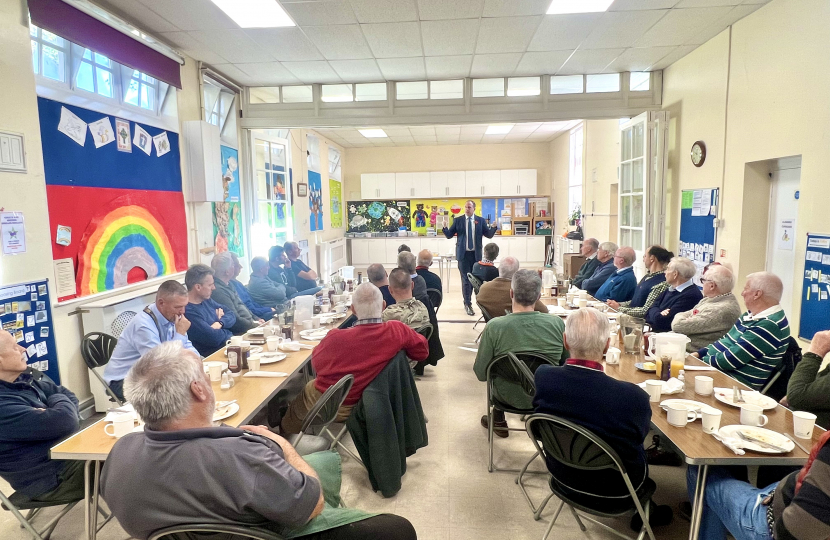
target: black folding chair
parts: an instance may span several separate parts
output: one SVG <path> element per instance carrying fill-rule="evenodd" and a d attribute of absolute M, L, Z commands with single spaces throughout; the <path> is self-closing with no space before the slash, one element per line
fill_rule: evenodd
<path fill-rule="evenodd" d="M 787 387 L 791 377 L 802 357 L 801 349 L 797 341 L 790 335 L 787 349 L 779 366 L 775 369 L 762 389 L 761 393 L 779 401 L 787 394 Z"/>
<path fill-rule="evenodd" d="M 478 294 L 482 285 L 482 281 L 471 273 L 467 273 L 468 280 L 472 287 L 475 294 Z"/>
<path fill-rule="evenodd" d="M 305 417 L 299 433 L 290 435 L 288 440 L 301 456 L 317 452 L 332 449 L 339 444 L 339 440 L 345 432 L 345 426 L 336 437 L 327 429 L 334 421 L 340 408 L 348 395 L 354 381 L 353 375 L 349 374 L 344 376 L 336 383 L 330 387 L 326 391 L 309 411 Z M 326 438 L 321 434 L 327 434 L 331 439 Z"/>
<path fill-rule="evenodd" d="M 417 333 L 424 336 L 428 342 L 431 337 L 433 332 L 433 328 L 431 324 L 426 324 L 414 330 L 417 332 Z"/>
<path fill-rule="evenodd" d="M 443 297 L 442 291 L 434 288 L 427 288 L 426 293 L 430 300 L 436 314 L 441 306 Z"/>
<path fill-rule="evenodd" d="M 148 540 L 233 540 L 241 537 L 256 540 L 283 540 L 284 537 L 266 529 L 251 526 L 224 524 L 187 524 L 164 528 L 151 534 Z"/>
<path fill-rule="evenodd" d="M 21 528 L 26 529 L 32 536 L 36 540 L 48 540 L 51 534 L 59 522 L 76 504 L 83 499 L 77 498 L 61 501 L 41 502 L 32 501 L 27 497 L 16 492 L 7 497 L 0 491 L 0 503 L 2 503 L 2 508 L 11 512 L 20 523 Z M 55 517 L 54 517 L 39 531 L 34 528 L 33 520 L 43 508 L 64 506 Z M 28 513 L 24 516 L 20 511 L 28 509 Z"/>
<path fill-rule="evenodd" d="M 81 351 L 82 357 L 88 368 L 103 386 L 110 399 L 120 406 L 124 403 L 110 388 L 96 368 L 100 368 L 106 365 L 110 359 L 117 342 L 116 338 L 108 334 L 100 332 L 90 332 L 83 337 L 81 345 Z"/>
<path fill-rule="evenodd" d="M 555 494 L 561 502 L 543 538 L 548 537 L 563 507 L 567 504 L 582 531 L 586 529 L 576 510 L 582 512 L 584 518 L 623 538 L 631 538 L 611 527 L 588 516 L 590 515 L 606 518 L 618 517 L 634 511 L 640 515 L 643 525 L 636 540 L 642 540 L 647 533 L 650 540 L 655 540 L 649 521 L 651 498 L 656 490 L 656 483 L 646 476 L 638 488 L 634 487 L 622 461 L 614 450 L 596 434 L 570 421 L 548 414 L 533 414 L 527 418 L 526 429 L 537 450 L 545 459 L 547 464 L 555 462 L 573 469 L 584 471 L 617 471 L 627 488 L 628 494 L 617 496 L 601 495 L 588 491 L 596 486 L 581 485 L 574 486 L 559 478 L 552 471 L 549 485 L 551 492 L 534 513 L 534 519 L 538 520 L 547 503 Z"/>
<path fill-rule="evenodd" d="M 475 329 L 479 323 L 483 321 L 486 325 L 487 322 L 492 319 L 492 317 L 487 309 L 482 306 L 477 300 L 476 303 L 477 306 L 481 312 L 481 316 L 479 320 L 475 323 L 473 329 Z M 481 331 L 475 340 L 475 344 L 479 342 L 481 337 Z"/>

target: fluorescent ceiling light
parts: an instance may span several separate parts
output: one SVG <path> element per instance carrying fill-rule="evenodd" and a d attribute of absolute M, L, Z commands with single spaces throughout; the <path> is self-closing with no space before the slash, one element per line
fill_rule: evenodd
<path fill-rule="evenodd" d="M 546 14 L 569 14 L 582 13 L 605 12 L 610 7 L 614 0 L 552 0 Z"/>
<path fill-rule="evenodd" d="M 211 0 L 242 28 L 263 28 L 296 26 L 277 0 Z"/>
<path fill-rule="evenodd" d="M 514 125 L 515 124 L 504 124 L 500 125 L 492 125 L 488 126 L 486 130 L 485 135 L 501 134 L 506 134 L 510 132 Z"/>
<path fill-rule="evenodd" d="M 375 129 L 362 129 L 358 130 L 364 137 L 369 138 L 384 138 L 388 136 L 384 130 L 379 128 Z"/>

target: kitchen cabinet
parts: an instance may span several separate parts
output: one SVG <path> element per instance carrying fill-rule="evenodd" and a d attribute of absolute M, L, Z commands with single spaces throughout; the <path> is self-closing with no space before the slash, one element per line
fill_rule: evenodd
<path fill-rule="evenodd" d="M 536 169 L 513 169 L 509 170 L 500 170 L 500 195 L 505 197 L 532 196 L 537 195 L 537 173 Z"/>
<path fill-rule="evenodd" d="M 365 200 L 371 200 L 375 199 L 390 200 L 396 198 L 396 173 L 365 173 L 361 175 L 361 198 Z"/>
<path fill-rule="evenodd" d="M 537 195 L 537 169 L 520 169 L 518 172 L 518 179 L 517 186 L 518 188 L 517 195 L 524 196 L 533 196 Z"/>
<path fill-rule="evenodd" d="M 412 173 L 395 173 L 395 198 L 400 199 L 423 198 L 427 198 L 431 197 L 431 182 L 430 173 L 426 172 L 416 172 Z"/>

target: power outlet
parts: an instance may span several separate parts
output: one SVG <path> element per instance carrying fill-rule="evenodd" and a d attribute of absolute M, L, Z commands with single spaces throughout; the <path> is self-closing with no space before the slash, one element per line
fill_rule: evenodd
<path fill-rule="evenodd" d="M 722 258 L 726 258 L 727 256 L 727 250 L 723 249 L 720 249 L 720 253 L 719 257 Z"/>

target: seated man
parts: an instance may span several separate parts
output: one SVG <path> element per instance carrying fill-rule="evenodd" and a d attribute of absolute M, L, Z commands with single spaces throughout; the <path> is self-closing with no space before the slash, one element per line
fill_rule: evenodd
<path fill-rule="evenodd" d="M 286 440 L 261 426 L 228 427 L 214 425 L 215 396 L 199 357 L 182 349 L 179 343 L 167 342 L 145 354 L 126 378 L 126 391 L 130 401 L 146 423 L 144 432 L 127 434 L 116 442 L 103 468 L 101 480 L 101 494 L 123 528 L 133 538 L 146 539 L 157 530 L 176 525 L 219 523 L 263 527 L 292 538 L 351 539 L 378 537 L 415 539 L 415 533 L 408 521 L 393 515 L 369 516 L 325 505 L 324 487 L 317 473 Z"/>
<path fill-rule="evenodd" d="M 591 276 L 600 263 L 597 257 L 597 253 L 599 245 L 598 239 L 593 238 L 589 238 L 583 241 L 580 252 L 586 259 L 582 266 L 577 273 L 577 275 L 573 278 L 572 283 L 576 288 L 581 288 L 583 281 Z"/>
<path fill-rule="evenodd" d="M 783 291 L 782 281 L 776 275 L 766 272 L 757 272 L 747 276 L 746 284 L 741 294 L 748 311 L 742 315 L 724 337 L 693 354 L 703 361 L 756 390 L 760 390 L 780 364 L 788 346 L 790 334 L 789 324 L 783 309 L 779 304 Z"/>
<path fill-rule="evenodd" d="M 237 279 L 243 267 L 236 253 L 230 252 L 233 260 L 233 266 L 234 270 L 233 277 L 230 281 L 239 296 L 240 299 L 252 314 L 259 319 L 268 320 L 272 318 L 277 312 L 275 308 L 261 305 L 254 301 L 246 287 Z"/>
<path fill-rule="evenodd" d="M 317 377 L 306 385 L 303 392 L 291 403 L 281 425 L 283 432 L 291 434 L 298 432 L 307 413 L 327 389 L 348 374 L 354 375 L 354 383 L 338 413 L 336 422 L 345 421 L 361 397 L 364 390 L 400 350 L 405 350 L 410 359 L 420 362 L 428 358 L 429 350 L 426 338 L 399 321 L 382 322 L 383 299 L 379 289 L 370 283 L 363 283 L 355 289 L 352 300 L 352 310 L 358 319 L 353 327 L 346 329 L 332 329 L 313 350 L 311 363 Z"/>
<path fill-rule="evenodd" d="M 370 283 L 378 287 L 382 294 L 386 307 L 388 307 L 395 304 L 396 300 L 389 291 L 389 285 L 388 276 L 382 264 L 378 263 L 372 263 L 367 269 L 367 277 Z"/>
<path fill-rule="evenodd" d="M 211 294 L 211 299 L 236 317 L 236 321 L 230 329 L 235 335 L 241 335 L 263 322 L 261 318 L 255 318 L 244 304 L 233 286 L 230 282 L 233 278 L 234 271 L 233 260 L 230 253 L 226 251 L 215 255 L 211 261 L 211 266 L 214 271 L 214 289 Z"/>
<path fill-rule="evenodd" d="M 830 438 L 830 432 L 825 432 L 811 450 L 810 457 L 801 469 L 791 473 L 779 482 L 760 488 L 733 477 L 731 469 L 726 467 L 709 467 L 704 493 L 701 521 L 698 538 L 708 540 L 726 540 L 729 534 L 735 539 L 772 540 L 796 539 L 801 540 L 830 538 L 830 479 L 830 447 L 827 443 Z M 687 487 L 690 497 L 694 495 L 698 471 L 697 466 L 690 466 L 687 471 Z"/>
<path fill-rule="evenodd" d="M 406 252 L 411 252 L 411 248 L 407 245 L 405 244 L 401 244 L 398 248 L 397 252 L 400 253 L 405 251 Z"/>
<path fill-rule="evenodd" d="M 284 249 L 288 262 L 284 264 L 286 271 L 293 273 L 295 285 L 300 293 L 314 294 L 322 289 L 317 284 L 317 273 L 305 264 L 300 258 L 302 252 L 297 242 L 285 242 Z"/>
<path fill-rule="evenodd" d="M 683 334 L 689 337 L 692 341 L 686 346 L 689 352 L 696 351 L 707 346 L 723 337 L 739 318 L 741 313 L 741 309 L 732 291 L 734 284 L 734 275 L 726 266 L 712 266 L 701 280 L 703 284 L 703 299 L 690 310 L 678 313 L 674 317 L 671 324 L 672 331 Z"/>
<path fill-rule="evenodd" d="M 416 272 L 424 279 L 428 289 L 436 289 L 442 292 L 442 282 L 440 277 L 429 270 L 433 263 L 433 256 L 431 250 L 425 249 L 419 252 L 417 260 Z"/>
<path fill-rule="evenodd" d="M 615 273 L 617 269 L 614 265 L 614 255 L 618 248 L 616 244 L 612 242 L 605 242 L 599 245 L 596 258 L 599 262 L 596 268 L 590 277 L 586 278 L 582 283 L 581 289 L 586 290 L 589 294 L 593 296 L 605 282 L 605 281 Z"/>
<path fill-rule="evenodd" d="M 536 393 L 534 404 L 537 413 L 551 414 L 573 422 L 591 431 L 616 451 L 625 466 L 635 490 L 648 478 L 648 470 L 643 442 L 650 429 L 651 408 L 647 394 L 633 383 L 619 381 L 603 373 L 602 357 L 608 346 L 609 323 L 606 315 L 592 308 L 584 308 L 572 313 L 565 321 L 564 343 L 570 355 L 564 366 L 540 366 L 535 373 Z M 605 496 L 626 496 L 629 492 L 619 473 L 615 471 L 586 471 L 574 469 L 556 462 L 548 462 L 547 466 L 558 479 L 574 489 L 584 487 L 586 491 Z M 653 526 L 670 522 L 672 513 L 670 507 L 662 506 L 653 511 L 650 521 Z"/>
<path fill-rule="evenodd" d="M 298 290 L 296 287 L 295 276 L 290 270 L 286 270 L 285 266 L 288 262 L 288 259 L 284 252 L 283 246 L 272 246 L 269 250 L 269 263 L 268 276 L 270 280 L 284 286 L 287 298 L 292 298 L 298 294 Z"/>
<path fill-rule="evenodd" d="M 413 293 L 413 297 L 418 298 L 425 296 L 427 287 L 424 279 L 416 273 L 416 258 L 410 251 L 403 251 L 398 254 L 397 261 L 398 267 L 406 271 L 410 276 L 414 284 Z"/>
<path fill-rule="evenodd" d="M 491 281 L 499 276 L 499 272 L 494 263 L 499 253 L 499 247 L 494 243 L 489 243 L 483 247 L 482 253 L 483 257 L 481 261 L 475 263 L 471 273 L 483 283 Z"/>
<path fill-rule="evenodd" d="M 223 306 L 210 299 L 214 288 L 213 269 L 203 264 L 193 264 L 185 274 L 185 281 L 188 291 L 188 302 L 185 312 L 188 319 L 191 323 L 189 330 L 189 336 L 194 347 L 205 358 L 223 347 L 232 334 L 230 329 L 235 324 L 236 318 L 232 312 L 226 312 Z"/>
<path fill-rule="evenodd" d="M 568 356 L 563 341 L 564 323 L 560 317 L 535 311 L 534 307 L 541 295 L 542 282 L 537 272 L 529 270 L 518 270 L 512 277 L 510 295 L 512 302 L 512 314 L 496 318 L 486 325 L 483 332 L 473 368 L 474 373 L 480 381 L 487 381 L 487 371 L 494 360 L 510 352 L 515 354 L 528 353 L 542 354 L 551 364 L 560 365 Z M 503 399 L 517 401 L 525 392 L 502 380 L 495 380 L 496 390 Z M 509 435 L 508 427 L 503 410 L 494 409 L 494 434 L 503 438 Z M 488 427 L 487 415 L 481 417 L 481 425 Z"/>
<path fill-rule="evenodd" d="M 669 284 L 669 288 L 660 295 L 646 313 L 645 320 L 651 327 L 653 332 L 667 332 L 671 330 L 671 323 L 676 315 L 692 308 L 701 300 L 702 294 L 692 280 L 697 270 L 695 264 L 690 259 L 683 257 L 673 257 L 670 262 L 665 272 L 665 281 Z"/>
<path fill-rule="evenodd" d="M 790 378 L 787 389 L 787 395 L 781 403 L 793 410 L 810 412 L 817 415 L 817 423 L 826 430 L 830 425 L 830 375 L 830 369 L 819 370 L 824 356 L 830 353 L 830 331 L 822 331 L 815 333 L 811 341 L 809 351 L 805 353 Z"/>
<path fill-rule="evenodd" d="M 500 317 L 506 314 L 506 310 L 512 309 L 512 300 L 510 294 L 511 282 L 514 275 L 519 269 L 520 265 L 519 261 L 514 257 L 508 256 L 503 259 L 499 266 L 499 277 L 487 283 L 483 284 L 475 300 L 489 313 L 492 318 Z M 534 310 L 543 313 L 549 313 L 547 307 L 538 299 L 534 304 Z"/>
<path fill-rule="evenodd" d="M 608 300 L 612 300 L 618 302 L 625 302 L 632 299 L 637 285 L 637 280 L 632 266 L 637 256 L 632 247 L 621 247 L 615 253 L 613 263 L 617 270 L 603 284 L 594 295 L 597 300 L 604 302 Z"/>
<path fill-rule="evenodd" d="M 84 461 L 63 461 L 50 459 L 50 448 L 79 429 L 78 400 L 72 392 L 61 386 L 56 385 L 48 376 L 28 368 L 25 349 L 16 343 L 12 335 L 6 331 L 0 331 L 0 475 L 17 492 L 37 501 L 58 501 L 84 498 Z"/>
<path fill-rule="evenodd" d="M 251 274 L 248 286 L 248 290 L 253 300 L 262 305 L 274 308 L 277 312 L 281 312 L 285 311 L 288 301 L 287 292 L 287 287 L 282 282 L 274 281 L 270 278 L 272 266 L 262 257 L 255 257 L 251 262 Z"/>
<path fill-rule="evenodd" d="M 394 320 L 402 322 L 414 330 L 424 326 L 430 324 L 429 313 L 423 303 L 412 296 L 414 285 L 412 280 L 405 270 L 395 267 L 389 277 L 389 291 L 397 303 L 385 308 L 382 315 L 383 322 Z"/>
<path fill-rule="evenodd" d="M 643 262 L 648 272 L 636 286 L 632 299 L 626 302 L 617 302 L 610 299 L 605 302 L 612 308 L 624 314 L 639 318 L 644 318 L 645 314 L 662 292 L 666 290 L 668 286 L 665 281 L 665 268 L 673 257 L 673 253 L 659 246 L 655 245 L 650 247 L 643 255 Z"/>
<path fill-rule="evenodd" d="M 168 280 L 161 284 L 157 292 L 156 301 L 134 316 L 119 336 L 115 348 L 109 361 L 104 368 L 103 378 L 118 398 L 124 401 L 123 381 L 131 367 L 142 355 L 161 343 L 173 340 L 180 341 L 185 349 L 197 352 L 187 336 L 191 323 L 184 315 L 188 301 L 188 290 L 176 280 Z"/>

